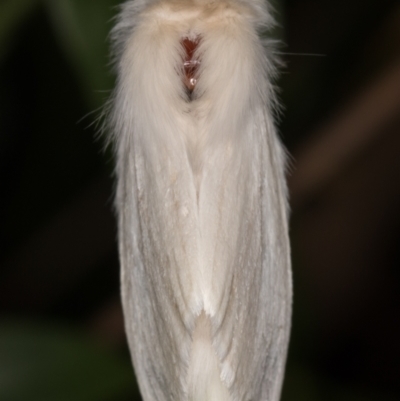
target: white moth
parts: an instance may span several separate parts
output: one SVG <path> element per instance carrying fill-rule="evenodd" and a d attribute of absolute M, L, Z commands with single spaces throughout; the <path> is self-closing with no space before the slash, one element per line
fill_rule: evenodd
<path fill-rule="evenodd" d="M 119 246 L 121 265 L 122 298 L 127 336 L 139 385 L 144 401 L 277 401 L 280 396 L 290 328 L 291 302 L 290 253 L 287 222 L 286 187 L 284 175 L 285 155 L 276 134 L 272 115 L 273 97 L 271 83 L 272 61 L 259 36 L 260 32 L 271 27 L 273 21 L 262 0 L 134 0 L 124 4 L 113 33 L 118 75 L 111 120 L 116 143 L 117 171 L 117 207 L 119 219 Z"/>

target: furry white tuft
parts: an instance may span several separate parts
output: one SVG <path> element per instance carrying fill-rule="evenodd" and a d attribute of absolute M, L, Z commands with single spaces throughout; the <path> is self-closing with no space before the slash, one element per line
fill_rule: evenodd
<path fill-rule="evenodd" d="M 118 186 L 116 200 L 119 222 L 122 297 L 127 335 L 140 388 L 144 401 L 277 401 L 280 395 L 290 327 L 291 303 L 290 253 L 287 223 L 286 187 L 284 175 L 285 155 L 276 135 L 272 116 L 273 94 L 270 81 L 273 72 L 271 56 L 263 46 L 259 34 L 274 23 L 262 0 L 134 0 L 124 4 L 113 33 L 118 79 L 111 116 L 111 122 L 116 144 Z"/>

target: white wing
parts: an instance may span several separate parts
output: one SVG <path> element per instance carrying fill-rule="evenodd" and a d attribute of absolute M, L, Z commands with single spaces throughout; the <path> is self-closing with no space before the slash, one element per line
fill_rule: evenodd
<path fill-rule="evenodd" d="M 127 333 L 138 381 L 145 401 L 175 400 L 259 400 L 278 401 L 280 393 L 290 325 L 291 285 L 284 171 L 284 153 L 276 137 L 271 115 L 271 90 L 268 81 L 268 62 L 256 31 L 263 23 L 270 23 L 268 15 L 258 2 L 248 7 L 241 2 L 222 1 L 211 3 L 168 1 L 126 3 L 115 31 L 117 46 L 119 80 L 115 98 L 113 121 L 117 142 L 118 206 L 122 294 Z M 197 54 L 201 61 L 193 101 L 188 101 L 182 79 L 182 38 L 200 38 Z"/>

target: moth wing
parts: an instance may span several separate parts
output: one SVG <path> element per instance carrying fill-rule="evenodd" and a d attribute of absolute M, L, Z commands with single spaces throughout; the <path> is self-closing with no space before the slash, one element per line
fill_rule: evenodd
<path fill-rule="evenodd" d="M 118 177 L 117 206 L 119 213 L 119 232 L 122 296 L 127 336 L 142 396 L 146 400 L 184 400 L 187 364 L 191 348 L 191 334 L 196 316 L 200 311 L 202 302 L 190 271 L 198 265 L 197 233 L 198 233 L 196 192 L 185 146 L 188 122 L 181 78 L 176 68 L 181 63 L 180 32 L 169 24 L 162 24 L 159 19 L 142 15 L 123 43 L 123 50 L 119 66 L 119 82 L 117 88 L 114 109 L 114 124 L 117 135 L 117 173 Z M 121 22 L 122 26 L 130 23 L 129 19 Z"/>
<path fill-rule="evenodd" d="M 239 12 L 235 18 L 219 18 L 219 24 L 208 29 L 203 39 L 202 68 L 199 84 L 212 103 L 206 120 L 209 143 L 205 145 L 199 200 L 199 222 L 202 238 L 200 255 L 203 259 L 201 281 L 204 300 L 204 309 L 211 319 L 213 345 L 220 362 L 221 378 L 227 387 L 233 400 L 259 399 L 278 400 L 282 382 L 290 325 L 291 303 L 290 251 L 287 230 L 286 188 L 284 175 L 285 156 L 276 134 L 271 113 L 268 60 L 258 37 L 245 14 Z"/>

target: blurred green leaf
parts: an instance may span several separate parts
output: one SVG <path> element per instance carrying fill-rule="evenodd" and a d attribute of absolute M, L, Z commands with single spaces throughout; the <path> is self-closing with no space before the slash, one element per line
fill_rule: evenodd
<path fill-rule="evenodd" d="M 129 395 L 134 399 L 135 389 L 133 371 L 129 362 L 114 355 L 105 349 L 95 344 L 80 334 L 70 329 L 57 328 L 46 325 L 36 325 L 24 323 L 1 323 L 0 328 L 0 400 L 5 401 L 95 401 L 116 400 Z"/>
<path fill-rule="evenodd" d="M 112 18 L 117 12 L 116 6 L 121 2 L 117 0 L 99 0 L 93 1 L 71 0 L 45 0 L 54 29 L 67 56 L 70 60 L 78 74 L 87 99 L 91 106 L 98 106 L 103 104 L 108 95 L 101 92 L 110 90 L 113 85 L 113 79 L 109 65 L 109 45 L 108 41 L 109 33 L 112 27 Z"/>
<path fill-rule="evenodd" d="M 3 0 L 0 3 L 0 60 L 4 57 L 10 41 L 13 37 L 13 34 L 18 27 L 24 20 L 31 10 L 38 4 L 38 0 Z"/>
<path fill-rule="evenodd" d="M 285 376 L 282 394 L 282 401 L 316 401 L 321 400 L 320 390 L 318 384 L 315 373 L 310 371 L 306 367 L 292 363 L 288 365 Z"/>

